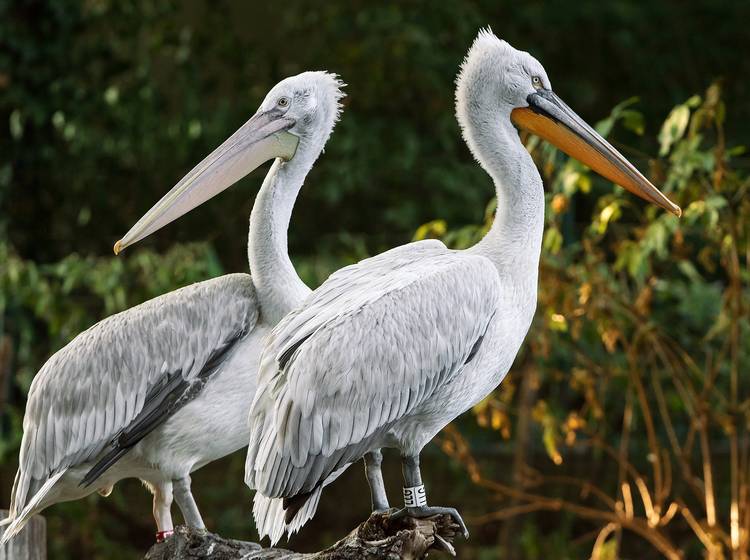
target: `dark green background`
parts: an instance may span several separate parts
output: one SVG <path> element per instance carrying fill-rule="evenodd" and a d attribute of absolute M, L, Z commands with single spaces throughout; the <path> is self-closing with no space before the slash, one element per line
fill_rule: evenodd
<path fill-rule="evenodd" d="M 6 132 L 0 137 L 0 194 L 11 240 L 22 255 L 46 263 L 73 252 L 107 255 L 113 242 L 180 177 L 253 113 L 268 89 L 281 78 L 311 68 L 338 72 L 349 85 L 344 116 L 301 196 L 290 234 L 291 251 L 295 256 L 337 250 L 361 237 L 370 248 L 388 247 L 409 238 L 416 225 L 440 216 L 453 225 L 479 220 L 492 189 L 489 180 L 474 163 L 461 140 L 453 114 L 453 82 L 460 62 L 480 26 L 490 25 L 497 35 L 542 60 L 557 92 L 589 122 L 604 117 L 614 104 L 637 94 L 648 123 L 659 123 L 668 110 L 719 77 L 723 78 L 727 104 L 734 109 L 727 133 L 740 144 L 750 141 L 750 106 L 747 102 L 750 68 L 747 50 L 750 3 L 742 1 L 642 2 L 617 1 L 483 2 L 248 2 L 84 1 L 32 2 L 1 0 L 0 9 L 0 123 L 7 123 L 15 111 L 23 134 L 15 139 Z M 217 200 L 144 243 L 162 249 L 178 241 L 212 240 L 229 268 L 239 271 L 245 267 L 247 215 L 263 173 L 259 171 Z M 642 149 L 652 155 L 656 150 L 652 139 Z"/>
<path fill-rule="evenodd" d="M 21 260 L 39 267 L 39 276 L 77 274 L 74 288 L 54 292 L 30 314 L 32 303 L 3 293 L 0 333 L 15 348 L 10 370 L 19 374 L 4 391 L 6 405 L 0 473 L 0 506 L 6 506 L 15 467 L 24 386 L 47 357 L 76 333 L 108 313 L 182 283 L 224 272 L 246 270 L 247 218 L 264 170 L 260 170 L 200 209 L 154 235 L 116 262 L 109 259 L 112 244 L 176 181 L 253 113 L 268 89 L 281 78 L 312 68 L 337 72 L 348 84 L 343 117 L 301 194 L 289 233 L 290 251 L 304 278 L 313 285 L 338 265 L 410 240 L 419 224 L 441 217 L 453 228 L 482 221 L 493 187 L 463 144 L 453 115 L 453 84 L 459 64 L 480 27 L 486 26 L 518 48 L 530 51 L 543 63 L 558 94 L 590 123 L 604 117 L 619 101 L 639 95 L 638 110 L 645 114 L 646 132 L 642 138 L 619 128 L 615 139 L 639 164 L 658 153 L 658 127 L 671 108 L 720 78 L 730 116 L 725 129 L 733 144 L 750 144 L 750 59 L 747 54 L 750 1 L 582 1 L 300 2 L 63 0 L 55 2 L 0 0 L 0 242 Z M 135 480 L 120 484 L 108 500 L 93 498 L 49 510 L 50 557 L 136 558 L 153 540 L 149 497 Z M 229 536 L 251 538 L 250 493 L 242 484 L 242 453 L 196 473 L 196 494 L 209 526 Z M 295 548 L 314 549 L 336 540 L 367 514 L 368 504 L 359 466 L 326 493 L 317 519 L 292 543 Z M 426 476 L 433 498 L 475 512 L 487 509 L 486 494 L 469 483 L 463 470 L 430 445 L 425 452 Z M 497 525 L 479 529 L 462 549 L 466 558 L 496 558 Z M 549 516 L 539 530 L 552 542 L 571 532 L 572 519 Z M 512 456 L 507 446 L 486 446 L 496 478 L 504 477 Z M 387 456 L 386 475 L 394 502 L 400 485 L 396 455 Z M 160 252 L 186 242 L 208 242 L 163 261 L 144 249 Z M 131 281 L 125 269 L 137 260 L 143 279 Z M 124 285 L 127 299 L 106 299 Z M 585 200 L 577 210 L 587 220 L 591 210 Z M 737 159 L 734 165 L 747 170 L 748 159 Z"/>

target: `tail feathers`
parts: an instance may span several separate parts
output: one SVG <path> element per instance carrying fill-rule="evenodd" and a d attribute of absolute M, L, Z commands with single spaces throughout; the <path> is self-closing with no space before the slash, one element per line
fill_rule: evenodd
<path fill-rule="evenodd" d="M 0 549 L 22 530 L 31 517 L 43 509 L 42 502 L 60 478 L 67 471 L 64 469 L 50 476 L 28 502 L 23 507 L 22 511 L 16 512 L 21 505 L 20 501 L 16 501 L 9 517 L 3 520 L 0 526 L 8 525 L 0 539 Z"/>
<path fill-rule="evenodd" d="M 254 498 L 253 513 L 257 530 L 261 541 L 264 537 L 268 536 L 273 546 L 280 540 L 286 529 L 286 525 L 284 521 L 283 498 L 270 498 L 261 494 L 257 491 Z"/>
<path fill-rule="evenodd" d="M 31 478 L 28 471 L 23 469 L 19 468 L 15 476 L 13 486 L 11 492 L 11 498 L 8 519 L 15 517 L 23 506 L 26 501 L 26 497 L 31 483 Z"/>
<path fill-rule="evenodd" d="M 298 511 L 287 525 L 286 529 L 288 537 L 290 537 L 301 529 L 315 514 L 317 510 L 322 492 L 322 486 L 319 486 L 310 493 L 308 498 L 302 507 Z"/>
<path fill-rule="evenodd" d="M 255 493 L 253 510 L 256 526 L 261 539 L 266 536 L 270 538 L 272 546 L 276 544 L 286 532 L 288 538 L 300 530 L 316 513 L 323 488 L 337 479 L 352 463 L 348 463 L 331 473 L 323 482 L 304 496 L 294 497 L 288 500 L 296 511 L 290 521 L 286 521 L 287 512 L 284 506 L 285 498 L 270 498 L 258 492 Z"/>
<path fill-rule="evenodd" d="M 284 498 L 269 498 L 259 493 L 255 493 L 253 512 L 257 529 L 261 539 L 268 536 L 272 546 L 279 542 L 285 533 L 290 537 L 297 532 L 315 515 L 319 502 L 323 486 L 318 486 L 308 494 L 302 503 L 297 511 L 287 524 L 286 519 L 287 513 L 284 508 Z"/>
<path fill-rule="evenodd" d="M 308 492 L 296 495 L 290 498 L 283 498 L 282 506 L 285 511 L 285 523 L 287 524 L 291 523 L 294 518 L 307 502 L 314 490 L 312 492 Z"/>
<path fill-rule="evenodd" d="M 245 474 L 244 479 L 247 486 L 252 490 L 257 489 L 255 463 L 258 452 L 259 443 L 263 433 L 263 421 L 254 422 L 251 411 L 248 421 L 252 426 L 252 430 L 249 442 L 245 465 Z"/>

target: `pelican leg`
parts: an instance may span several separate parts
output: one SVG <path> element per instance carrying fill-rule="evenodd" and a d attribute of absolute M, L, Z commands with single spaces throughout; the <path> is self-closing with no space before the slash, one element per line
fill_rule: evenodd
<path fill-rule="evenodd" d="M 153 497 L 153 513 L 157 527 L 156 542 L 161 542 L 173 534 L 173 524 L 171 514 L 171 506 L 173 498 L 173 487 L 172 482 L 165 482 L 152 485 Z"/>
<path fill-rule="evenodd" d="M 402 457 L 402 471 L 405 484 L 404 491 L 404 497 L 405 507 L 392 514 L 394 518 L 408 516 L 421 519 L 443 514 L 451 516 L 461 529 L 465 538 L 469 537 L 469 533 L 464 521 L 456 509 L 449 507 L 427 506 L 426 493 L 422 482 L 418 455 Z"/>
<path fill-rule="evenodd" d="M 365 471 L 371 493 L 372 512 L 382 512 L 386 511 L 390 508 L 384 484 L 381 467 L 383 457 L 380 449 L 368 453 L 364 455 Z"/>
<path fill-rule="evenodd" d="M 194 498 L 191 491 L 191 477 L 187 475 L 179 479 L 173 481 L 174 487 L 174 497 L 181 512 L 186 525 L 192 528 L 200 530 L 205 530 L 205 526 Z"/>

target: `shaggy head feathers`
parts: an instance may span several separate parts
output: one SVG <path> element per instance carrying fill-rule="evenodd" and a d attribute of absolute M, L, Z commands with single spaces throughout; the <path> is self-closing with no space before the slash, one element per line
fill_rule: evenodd
<path fill-rule="evenodd" d="M 276 106 L 280 98 L 287 98 L 290 104 L 284 115 L 294 119 L 297 123 L 289 130 L 298 135 L 303 143 L 325 144 L 341 114 L 342 108 L 341 100 L 346 94 L 341 90 L 345 85 L 336 74 L 323 71 L 308 71 L 285 79 L 280 82 L 269 92 L 261 106 L 261 110 L 269 110 Z"/>
<path fill-rule="evenodd" d="M 488 28 L 480 30 L 463 62 L 456 83 L 456 100 L 459 119 L 470 104 L 495 102 L 497 106 L 509 110 L 527 105 L 526 97 L 535 90 L 532 80 L 536 75 L 541 79 L 542 87 L 551 89 L 550 82 L 544 69 L 538 61 L 526 52 L 518 50 L 496 36 Z"/>
<path fill-rule="evenodd" d="M 490 175 L 497 180 L 497 168 L 500 162 L 522 161 L 527 165 L 530 176 L 538 176 L 532 162 L 522 144 L 510 118 L 513 109 L 528 106 L 527 98 L 539 88 L 551 89 L 545 70 L 537 60 L 527 53 L 516 49 L 493 34 L 489 28 L 480 30 L 461 66 L 456 82 L 456 115 L 464 138 L 475 158 Z M 521 167 L 512 164 L 506 171 L 511 174 L 503 178 L 503 182 L 508 185 L 520 185 L 524 179 L 510 175 L 520 172 Z"/>

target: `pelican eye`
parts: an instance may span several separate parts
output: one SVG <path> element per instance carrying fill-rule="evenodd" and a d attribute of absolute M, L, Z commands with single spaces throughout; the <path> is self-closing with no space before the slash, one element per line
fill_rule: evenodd
<path fill-rule="evenodd" d="M 277 106 L 281 108 L 285 108 L 289 106 L 290 104 L 290 99 L 287 97 L 280 97 L 277 101 Z"/>
<path fill-rule="evenodd" d="M 540 77 L 538 76 L 533 76 L 532 79 L 532 85 L 536 88 L 538 89 L 542 87 L 542 81 Z"/>

